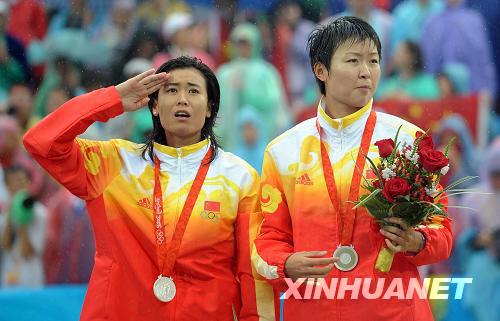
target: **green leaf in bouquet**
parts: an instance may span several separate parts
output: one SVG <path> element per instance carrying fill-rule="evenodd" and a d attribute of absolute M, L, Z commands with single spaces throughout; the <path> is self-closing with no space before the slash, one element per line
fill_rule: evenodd
<path fill-rule="evenodd" d="M 398 141 L 400 131 L 403 125 L 400 125 L 398 128 L 394 141 L 395 146 L 390 156 L 389 157 L 389 164 L 393 165 L 394 158 L 396 154 L 400 144 Z"/>
<path fill-rule="evenodd" d="M 477 188 L 473 189 L 472 188 L 470 189 L 451 189 L 446 191 L 446 195 L 449 196 L 465 194 L 472 194 L 489 195 L 493 195 L 496 193 L 488 192 L 482 192 L 478 189 Z"/>
<path fill-rule="evenodd" d="M 415 226 L 419 224 L 427 218 L 427 212 L 423 206 L 418 202 L 409 202 L 398 202 L 394 203 L 391 207 L 389 211 L 389 215 L 396 217 L 402 218 L 408 226 Z"/>
<path fill-rule="evenodd" d="M 365 207 L 368 211 L 370 215 L 376 219 L 378 221 L 384 221 L 382 220 L 388 217 L 388 205 L 381 203 L 377 203 L 373 202 L 371 203 L 366 205 Z"/>
<path fill-rule="evenodd" d="M 398 142 L 395 146 L 390 156 L 389 155 L 388 163 L 392 165 L 394 161 L 394 158 L 397 152 L 400 145 L 400 142 Z"/>
<path fill-rule="evenodd" d="M 356 208 L 360 207 L 364 207 L 369 213 L 373 217 L 377 220 L 382 220 L 388 216 L 388 211 L 390 204 L 381 200 L 380 191 L 376 196 L 370 197 L 367 201 L 366 199 L 371 195 L 364 195 L 360 197 L 360 202 L 364 202 L 362 206 L 357 205 Z"/>
<path fill-rule="evenodd" d="M 373 192 L 375 189 L 370 182 L 366 178 L 363 174 L 363 172 L 362 170 L 354 159 L 352 152 L 350 155 L 352 160 L 355 165 L 356 169 L 361 176 L 364 182 L 363 185 L 363 187 L 371 192 Z M 377 170 L 376 168 L 373 170 Z"/>
<path fill-rule="evenodd" d="M 457 180 L 449 185 L 436 195 L 435 199 L 436 198 L 442 195 L 442 194 L 451 190 L 455 187 L 468 181 L 478 178 L 478 176 L 467 176 Z"/>
<path fill-rule="evenodd" d="M 450 208 L 466 209 L 471 210 L 477 212 L 479 212 L 479 209 L 475 208 L 473 208 L 465 206 L 451 205 L 449 205 L 445 207 Z"/>
<path fill-rule="evenodd" d="M 396 199 L 401 201 L 404 202 L 410 202 L 411 200 L 410 195 L 400 195 L 396 196 Z"/>
<path fill-rule="evenodd" d="M 360 201 L 353 207 L 353 209 L 357 209 L 358 207 L 362 207 L 369 202 L 370 202 L 370 200 L 374 198 L 381 192 L 382 192 L 382 189 L 377 189 L 372 192 L 373 193 L 367 194 L 366 194 L 360 197 Z"/>
<path fill-rule="evenodd" d="M 418 149 L 418 146 L 423 139 L 427 136 L 430 130 L 429 128 L 425 133 L 416 140 L 414 142 L 413 147 L 413 151 L 411 155 L 413 157 L 415 153 Z"/>
<path fill-rule="evenodd" d="M 493 195 L 496 193 L 486 193 L 470 191 L 464 191 L 462 192 L 454 192 L 446 193 L 446 195 L 447 197 L 459 195 L 468 194 L 476 194 L 489 195 Z"/>
<path fill-rule="evenodd" d="M 431 202 L 425 201 L 421 201 L 420 204 L 426 204 L 429 208 L 429 215 L 431 214 L 438 215 L 447 216 L 447 214 L 443 207 L 443 206 L 440 202 L 439 205 Z"/>
<path fill-rule="evenodd" d="M 444 154 L 447 158 L 448 157 L 449 149 L 451 145 L 454 142 L 455 138 L 456 137 L 452 137 L 448 143 L 445 148 Z"/>
<path fill-rule="evenodd" d="M 490 193 L 486 193 L 478 192 L 481 190 L 477 188 L 472 188 L 462 189 L 458 188 L 456 189 L 449 189 L 446 191 L 447 193 L 458 192 L 467 192 L 476 193 L 476 192 L 480 194 L 492 194 Z"/>
<path fill-rule="evenodd" d="M 363 155 L 367 160 L 369 162 L 378 178 L 381 183 L 381 185 L 383 181 L 382 176 L 374 163 L 369 156 L 363 153 Z"/>
<path fill-rule="evenodd" d="M 371 194 L 376 188 L 372 186 L 369 182 L 364 182 L 363 184 L 362 182 L 362 187 L 366 190 L 368 190 Z"/>
<path fill-rule="evenodd" d="M 398 142 L 398 139 L 400 131 L 403 125 L 400 125 L 398 128 L 397 132 L 396 133 L 395 140 L 394 138 L 395 146 Z"/>

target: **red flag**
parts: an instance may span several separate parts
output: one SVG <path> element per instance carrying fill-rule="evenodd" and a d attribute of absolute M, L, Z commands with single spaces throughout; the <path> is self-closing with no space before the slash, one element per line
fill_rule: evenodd
<path fill-rule="evenodd" d="M 220 212 L 220 202 L 212 201 L 205 201 L 204 208 L 205 211 L 214 212 Z"/>

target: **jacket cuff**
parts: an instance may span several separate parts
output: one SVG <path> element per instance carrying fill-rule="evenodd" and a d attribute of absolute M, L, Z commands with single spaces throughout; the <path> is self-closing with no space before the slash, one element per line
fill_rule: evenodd
<path fill-rule="evenodd" d="M 270 280 L 269 279 L 267 280 L 275 289 L 276 290 L 281 293 L 286 292 L 288 288 L 288 286 L 285 280 L 287 277 L 284 271 L 284 268 L 286 261 L 293 253 L 284 253 L 274 256 L 275 260 L 277 269 L 278 278 Z"/>
<path fill-rule="evenodd" d="M 427 241 L 427 237 L 425 234 L 425 232 L 420 229 L 415 229 L 420 235 L 422 239 L 423 244 L 422 245 L 421 249 L 417 252 L 408 252 L 404 253 L 404 255 L 413 257 L 417 255 L 425 249 Z"/>
<path fill-rule="evenodd" d="M 425 256 L 425 252 L 427 251 L 427 240 L 430 238 L 428 237 L 426 229 L 421 229 L 419 228 L 414 230 L 418 231 L 422 235 L 424 243 L 422 249 L 418 252 L 409 252 L 403 254 L 412 262 L 415 263 L 422 257 Z"/>
<path fill-rule="evenodd" d="M 277 256 L 277 272 L 280 279 L 287 278 L 287 277 L 284 270 L 286 261 L 293 253 L 284 253 Z"/>

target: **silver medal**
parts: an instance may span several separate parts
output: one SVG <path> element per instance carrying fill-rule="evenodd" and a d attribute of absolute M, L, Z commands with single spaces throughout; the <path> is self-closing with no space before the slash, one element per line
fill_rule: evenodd
<path fill-rule="evenodd" d="M 157 299 L 163 302 L 168 302 L 172 301 L 176 294 L 176 287 L 174 282 L 171 277 L 167 277 L 160 275 L 153 285 L 153 292 Z"/>
<path fill-rule="evenodd" d="M 332 255 L 340 259 L 336 262 L 334 264 L 339 270 L 344 271 L 349 271 L 353 270 L 356 266 L 358 262 L 358 255 L 353 246 L 339 246 Z"/>

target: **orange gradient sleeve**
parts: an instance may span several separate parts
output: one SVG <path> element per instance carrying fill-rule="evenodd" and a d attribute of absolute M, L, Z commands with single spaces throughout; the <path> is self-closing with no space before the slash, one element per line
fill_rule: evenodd
<path fill-rule="evenodd" d="M 23 142 L 27 150 L 46 171 L 75 195 L 86 200 L 94 199 L 101 195 L 108 183 L 120 172 L 121 164 L 116 148 L 112 142 L 102 142 L 79 139 L 75 138 L 84 132 L 95 121 L 103 122 L 124 112 L 119 95 L 114 87 L 104 88 L 72 99 L 61 106 L 28 131 L 23 138 Z"/>
<path fill-rule="evenodd" d="M 450 256 L 453 244 L 452 223 L 449 217 L 438 215 L 434 215 L 429 217 L 425 223 L 417 227 L 417 230 L 423 234 L 425 238 L 425 244 L 423 249 L 415 255 L 406 255 L 407 260 L 418 266 L 436 263 L 446 259 Z M 448 205 L 448 199 L 445 193 L 438 201 L 446 209 Z M 439 184 L 436 189 L 441 190 L 443 189 Z"/>
<path fill-rule="evenodd" d="M 258 272 L 263 276 L 272 284 L 282 288 L 285 284 L 283 278 L 285 278 L 284 265 L 286 260 L 293 252 L 293 236 L 291 219 L 279 173 L 272 156 L 267 150 L 264 157 L 260 197 L 261 208 L 263 216 L 263 221 L 257 237 L 255 241 L 256 253 L 253 262 Z"/>

